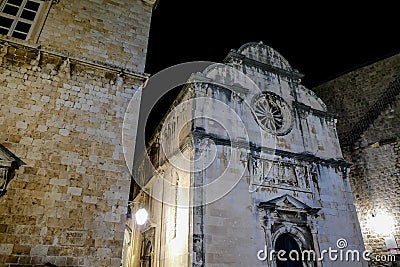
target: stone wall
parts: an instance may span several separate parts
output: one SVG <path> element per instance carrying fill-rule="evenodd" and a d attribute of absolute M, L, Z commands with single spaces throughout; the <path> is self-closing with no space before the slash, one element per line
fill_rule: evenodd
<path fill-rule="evenodd" d="M 399 149 L 400 97 L 397 92 L 390 97 L 390 103 L 379 107 L 379 113 L 375 114 L 372 122 L 367 125 L 356 139 L 349 143 L 344 134 L 355 128 L 360 120 L 389 87 L 392 82 L 399 78 L 400 68 L 400 54 L 393 56 L 353 71 L 321 85 L 314 89 L 319 96 L 326 102 L 329 109 L 335 112 L 338 119 L 339 140 L 347 147 L 343 150 L 344 157 L 353 164 L 350 174 L 350 181 L 366 248 L 377 254 L 388 254 L 383 236 L 376 233 L 369 223 L 373 214 L 383 211 L 394 218 L 396 224 L 393 232 L 399 243 L 400 207 L 398 201 L 398 197 L 400 193 Z M 375 266 L 390 266 L 388 262 L 375 263 Z"/>
<path fill-rule="evenodd" d="M 80 0 L 67 1 L 61 0 L 58 4 L 53 4 L 51 8 L 38 41 L 38 43 L 47 48 L 65 53 L 66 55 L 90 60 L 113 65 L 138 72 L 143 72 L 146 58 L 148 36 L 150 28 L 152 5 L 146 3 L 140 0 L 88 0 L 84 1 Z"/>
<path fill-rule="evenodd" d="M 134 93 L 143 85 L 144 79 L 131 74 L 119 75 L 117 71 L 68 59 L 24 46 L 2 41 L 0 47 L 3 56 L 0 68 L 0 127 L 0 143 L 24 162 L 8 186 L 8 191 L 0 200 L 0 266 L 42 266 L 44 262 L 49 261 L 61 266 L 120 266 L 123 235 L 129 193 L 130 175 L 126 166 L 121 145 L 121 131 L 125 110 Z"/>
<path fill-rule="evenodd" d="M 135 96 L 128 127 L 132 129 L 129 144 L 134 145 L 141 89 L 147 78 L 144 70 L 152 9 L 155 1 L 149 0 L 76 0 L 68 1 L 60 0 L 44 6 L 40 15 L 42 25 L 37 24 L 37 43 L 6 37 L 0 37 L 0 143 L 24 163 L 16 172 L 8 187 L 7 193 L 0 198 L 0 266 L 41 266 L 48 261 L 61 266 L 120 266 L 131 176 L 125 163 L 122 146 L 122 132 L 124 116 L 130 100 Z"/>
<path fill-rule="evenodd" d="M 398 202 L 398 197 L 400 193 L 400 174 L 399 167 L 400 163 L 399 156 L 399 141 L 382 145 L 375 147 L 371 146 L 356 150 L 352 153 L 353 159 L 355 165 L 352 170 L 351 177 L 355 202 L 360 219 L 360 223 L 363 231 L 364 241 L 367 248 L 372 250 L 378 254 L 386 254 L 387 252 L 385 243 L 383 237 L 376 233 L 371 228 L 368 223 L 372 216 L 378 212 L 383 211 L 394 217 L 397 222 L 393 233 L 399 241 L 400 236 L 399 225 L 398 221 L 400 217 L 400 206 Z"/>
<path fill-rule="evenodd" d="M 400 53 L 386 59 L 348 73 L 314 88 L 313 89 L 318 96 L 322 98 L 330 110 L 336 114 L 338 118 L 337 130 L 340 135 L 351 130 L 354 125 L 368 110 L 371 105 L 377 100 L 392 81 L 399 76 L 400 70 Z"/>
<path fill-rule="evenodd" d="M 400 96 L 397 96 L 396 100 L 392 106 L 385 110 L 363 135 L 355 147 L 346 153 L 354 164 L 351 173 L 351 181 L 355 202 L 360 219 L 360 223 L 363 231 L 364 240 L 366 247 L 378 254 L 387 254 L 384 238 L 373 231 L 368 223 L 372 215 L 380 211 L 384 211 L 396 220 L 395 228 L 393 233 L 398 241 L 400 240 L 400 205 L 398 201 L 398 197 L 400 193 L 400 167 L 399 140 L 400 130 L 398 126 L 400 122 Z"/>

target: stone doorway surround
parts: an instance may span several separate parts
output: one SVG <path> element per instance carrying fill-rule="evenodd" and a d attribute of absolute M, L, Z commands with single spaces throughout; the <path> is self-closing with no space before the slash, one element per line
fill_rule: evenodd
<path fill-rule="evenodd" d="M 283 234 L 288 234 L 294 238 L 300 249 L 300 251 L 307 250 L 314 251 L 316 259 L 320 259 L 320 249 L 318 241 L 318 231 L 316 219 L 320 208 L 312 208 L 293 197 L 286 194 L 284 195 L 265 202 L 260 202 L 258 208 L 260 213 L 261 225 L 264 230 L 266 242 L 266 246 L 268 255 L 274 250 L 277 239 Z M 303 267 L 322 267 L 321 261 L 315 261 L 303 261 Z M 276 260 L 268 258 L 267 256 L 268 266 L 276 267 Z"/>

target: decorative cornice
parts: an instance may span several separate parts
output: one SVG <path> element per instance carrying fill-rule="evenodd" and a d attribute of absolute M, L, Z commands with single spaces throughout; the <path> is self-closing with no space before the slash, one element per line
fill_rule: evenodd
<path fill-rule="evenodd" d="M 7 56 L 10 48 L 18 49 L 22 49 L 36 54 L 45 54 L 63 59 L 69 59 L 70 62 L 76 64 L 91 67 L 95 69 L 99 69 L 116 73 L 122 75 L 140 80 L 146 83 L 150 76 L 149 74 L 135 72 L 131 70 L 122 68 L 111 64 L 106 64 L 102 62 L 86 60 L 80 59 L 71 55 L 47 49 L 39 45 L 30 43 L 26 41 L 20 40 L 16 40 L 5 37 L 0 37 L 0 43 L 1 49 L 7 49 L 5 56 L 3 51 L 1 51 L 1 55 L 3 55 L 3 58 Z"/>
<path fill-rule="evenodd" d="M 323 111 L 315 109 L 310 106 L 300 102 L 294 101 L 293 102 L 293 106 L 298 110 L 305 111 L 316 116 L 328 119 L 329 120 L 334 120 L 335 118 L 335 117 L 334 113 L 327 111 Z"/>
<path fill-rule="evenodd" d="M 302 161 L 310 162 L 324 165 L 337 168 L 348 168 L 352 165 L 343 159 L 336 159 L 332 158 L 328 159 L 324 159 L 307 152 L 298 153 L 277 149 L 266 147 L 262 147 L 255 144 L 251 142 L 249 143 L 243 140 L 232 140 L 221 138 L 215 135 L 207 133 L 202 129 L 195 129 L 193 132 L 193 137 L 202 139 L 207 138 L 211 139 L 216 145 L 231 146 L 231 147 L 249 149 L 254 152 L 261 152 L 272 155 L 276 155 L 284 158 L 284 157 L 296 159 Z"/>
<path fill-rule="evenodd" d="M 154 8 L 156 8 L 158 4 L 159 0 L 142 0 L 144 3 Z"/>

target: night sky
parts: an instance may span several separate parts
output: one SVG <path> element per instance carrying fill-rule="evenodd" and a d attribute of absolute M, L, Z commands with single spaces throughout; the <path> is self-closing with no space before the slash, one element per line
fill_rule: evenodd
<path fill-rule="evenodd" d="M 320 5 L 303 3 L 312 1 L 273 1 L 261 0 L 257 1 L 193 0 L 180 1 L 176 0 L 161 0 L 153 13 L 147 57 L 146 72 L 152 75 L 175 64 L 192 61 L 206 61 L 221 62 L 231 49 L 236 49 L 248 42 L 262 42 L 278 51 L 288 60 L 292 67 L 299 70 L 304 76 L 302 84 L 311 88 L 348 71 L 387 56 L 400 52 L 398 9 L 391 5 L 375 2 L 371 5 L 364 4 L 355 8 L 339 2 L 319 1 Z M 163 117 L 163 112 L 171 102 L 165 98 L 152 114 L 150 124 L 154 125 Z M 177 92 L 173 92 L 166 98 L 171 99 Z"/>

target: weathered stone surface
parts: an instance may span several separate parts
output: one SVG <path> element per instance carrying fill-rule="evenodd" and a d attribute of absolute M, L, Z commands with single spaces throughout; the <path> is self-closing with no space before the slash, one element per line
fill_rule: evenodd
<path fill-rule="evenodd" d="M 147 50 L 147 42 L 150 25 L 152 6 L 139 0 L 132 1 L 116 0 L 112 1 L 108 0 L 92 0 L 88 2 L 82 1 L 61 1 L 57 4 L 52 6 L 38 41 L 38 43 L 49 49 L 63 52 L 71 57 L 80 58 L 116 66 L 141 73 L 144 72 L 144 67 Z"/>
<path fill-rule="evenodd" d="M 175 103 L 175 112 L 167 117 L 159 131 L 149 143 L 148 148 L 151 163 L 158 171 L 159 175 L 152 177 L 148 161 L 137 167 L 137 181 L 148 181 L 143 190 L 156 199 L 148 200 L 148 196 L 139 194 L 135 200 L 144 204 L 151 217 L 145 227 L 154 227 L 155 246 L 152 253 L 157 264 L 169 266 L 267 266 L 267 262 L 260 261 L 256 254 L 266 246 L 269 252 L 276 247 L 276 240 L 284 233 L 294 238 L 301 249 L 318 251 L 338 248 L 337 241 L 343 237 L 347 240 L 348 248 L 363 251 L 364 247 L 347 175 L 348 165 L 343 159 L 336 132 L 335 121 L 323 102 L 311 91 L 299 84 L 300 74 L 292 69 L 286 60 L 273 49 L 262 44 L 250 43 L 229 54 L 224 65 L 215 64 L 191 77 L 192 84 L 185 89 Z M 324 256 L 321 266 L 367 266 L 366 261 L 336 262 Z M 140 255 L 141 247 L 137 245 L 147 238 L 135 228 L 132 236 L 137 238 L 130 249 L 130 255 Z M 190 104 L 180 107 L 179 103 L 198 98 Z M 189 204 L 197 206 L 189 209 L 181 207 Z M 254 109 L 260 104 L 258 114 Z"/>
<path fill-rule="evenodd" d="M 391 57 L 363 67 L 348 73 L 314 88 L 313 89 L 319 97 L 321 97 L 328 106 L 330 110 L 336 114 L 338 118 L 337 130 L 339 135 L 352 129 L 359 120 L 368 110 L 372 105 L 382 94 L 391 82 L 397 78 L 400 72 L 400 53 Z"/>
<path fill-rule="evenodd" d="M 37 44 L 0 37 L 0 143 L 24 162 L 16 172 L 7 189 L 7 193 L 0 199 L 0 266 L 42 266 L 44 262 L 50 261 L 60 266 L 119 266 L 129 189 L 130 174 L 124 161 L 121 136 L 124 114 L 130 99 L 143 85 L 147 76 L 143 74 L 152 7 L 141 0 L 127 1 L 81 1 L 54 1 L 43 27 Z M 138 113 L 132 115 L 130 127 L 136 127 Z M 139 92 L 133 101 L 141 101 Z M 104 192 L 115 192 L 111 196 Z"/>
<path fill-rule="evenodd" d="M 375 232 L 370 223 L 372 216 L 380 212 L 384 211 L 396 221 L 392 233 L 399 243 L 400 237 L 400 207 L 398 199 L 400 192 L 400 157 L 399 153 L 400 119 L 400 97 L 398 88 L 399 83 L 392 83 L 399 79 L 400 67 L 400 53 L 393 56 L 355 70 L 319 86 L 314 90 L 326 101 L 328 108 L 337 113 L 339 138 L 342 138 L 341 143 L 346 145 L 343 151 L 345 158 L 353 164 L 350 174 L 350 179 L 353 196 L 359 219 L 366 248 L 372 251 L 376 255 L 384 255 L 388 254 L 383 236 Z M 353 130 L 359 126 L 362 126 L 362 131 L 352 143 L 348 143 L 348 137 L 344 134 Z M 368 125 L 360 125 L 362 117 L 371 116 L 367 111 L 378 105 L 377 111 L 372 121 L 368 121 Z M 371 262 L 372 266 L 392 266 L 390 262 Z"/>

